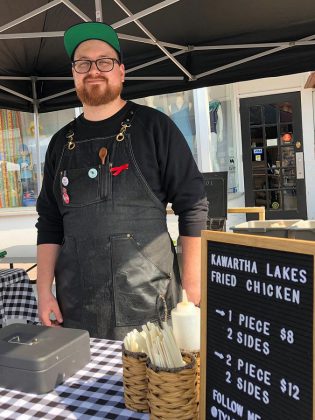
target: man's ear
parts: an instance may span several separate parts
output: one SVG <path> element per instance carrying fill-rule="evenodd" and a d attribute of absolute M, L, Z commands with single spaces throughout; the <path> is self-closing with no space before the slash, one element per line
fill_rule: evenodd
<path fill-rule="evenodd" d="M 122 82 L 126 81 L 125 80 L 125 68 L 124 64 L 120 64 L 120 67 Z"/>

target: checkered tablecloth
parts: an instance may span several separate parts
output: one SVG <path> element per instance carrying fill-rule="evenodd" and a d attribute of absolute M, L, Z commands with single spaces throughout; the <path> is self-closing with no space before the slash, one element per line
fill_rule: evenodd
<path fill-rule="evenodd" d="M 121 342 L 97 339 L 91 339 L 91 362 L 64 383 L 56 388 L 53 392 L 41 395 L 29 394 L 0 388 L 0 418 L 8 420 L 15 419 L 27 420 L 42 419 L 115 419 L 150 419 L 148 414 L 134 412 L 125 408 L 123 394 L 121 348 Z"/>
<path fill-rule="evenodd" d="M 8 269 L 2 270 L 1 268 L 0 273 L 0 326 L 6 323 L 10 319 L 22 319 L 28 322 L 35 323 L 35 324 L 39 323 L 36 298 L 34 294 L 32 286 L 29 281 L 29 278 L 25 270 L 21 269 Z"/>

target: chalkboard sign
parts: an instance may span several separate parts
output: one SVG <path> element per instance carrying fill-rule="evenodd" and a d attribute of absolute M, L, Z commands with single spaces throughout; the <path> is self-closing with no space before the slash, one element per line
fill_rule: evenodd
<path fill-rule="evenodd" d="M 263 237 L 230 233 L 203 231 L 202 236 L 202 290 L 201 313 L 202 318 L 201 367 L 201 397 L 200 418 L 204 420 L 212 419 L 281 420 L 314 420 L 314 391 L 313 386 L 314 368 L 313 357 L 314 321 L 313 287 L 314 273 L 315 243 L 288 239 Z"/>
<path fill-rule="evenodd" d="M 209 173 L 203 173 L 204 182 L 207 198 L 209 203 L 208 216 L 210 218 L 227 218 L 227 172 L 211 172 Z"/>

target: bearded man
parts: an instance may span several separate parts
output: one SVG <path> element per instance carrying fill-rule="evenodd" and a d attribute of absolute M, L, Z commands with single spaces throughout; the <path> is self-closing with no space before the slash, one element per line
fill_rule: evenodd
<path fill-rule="evenodd" d="M 92 337 L 122 340 L 128 331 L 146 322 L 158 320 L 161 302 L 171 310 L 179 300 L 182 286 L 186 289 L 189 299 L 198 305 L 200 298 L 200 231 L 206 227 L 207 203 L 202 176 L 199 172 L 184 137 L 173 122 L 161 112 L 122 99 L 121 95 L 125 74 L 118 37 L 111 26 L 98 22 L 86 22 L 70 27 L 64 34 L 65 48 L 72 61 L 72 71 L 77 94 L 83 106 L 83 114 L 52 136 L 46 156 L 42 189 L 37 202 L 38 220 L 37 286 L 40 319 L 44 325 L 87 329 Z M 166 224 L 166 205 L 172 203 L 173 210 L 179 217 L 179 230 L 182 246 L 182 278 L 180 278 L 176 255 Z M 51 290 L 54 278 L 56 282 L 56 298 Z"/>

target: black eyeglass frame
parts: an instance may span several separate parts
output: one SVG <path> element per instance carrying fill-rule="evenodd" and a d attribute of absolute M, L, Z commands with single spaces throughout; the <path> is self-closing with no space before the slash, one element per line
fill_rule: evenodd
<path fill-rule="evenodd" d="M 115 63 L 115 62 L 119 65 L 121 65 L 121 63 L 118 59 L 109 57 L 103 57 L 96 60 L 82 59 L 72 61 L 72 66 L 77 73 L 79 74 L 83 74 L 88 73 L 91 69 L 93 63 L 95 63 L 97 69 L 101 72 L 109 72 L 113 70 Z M 110 70 L 101 70 L 98 65 L 98 62 L 102 60 L 108 60 L 112 61 L 112 66 Z M 89 63 L 89 67 L 87 71 L 81 72 L 77 71 L 75 66 L 77 62 L 84 62 Z"/>

